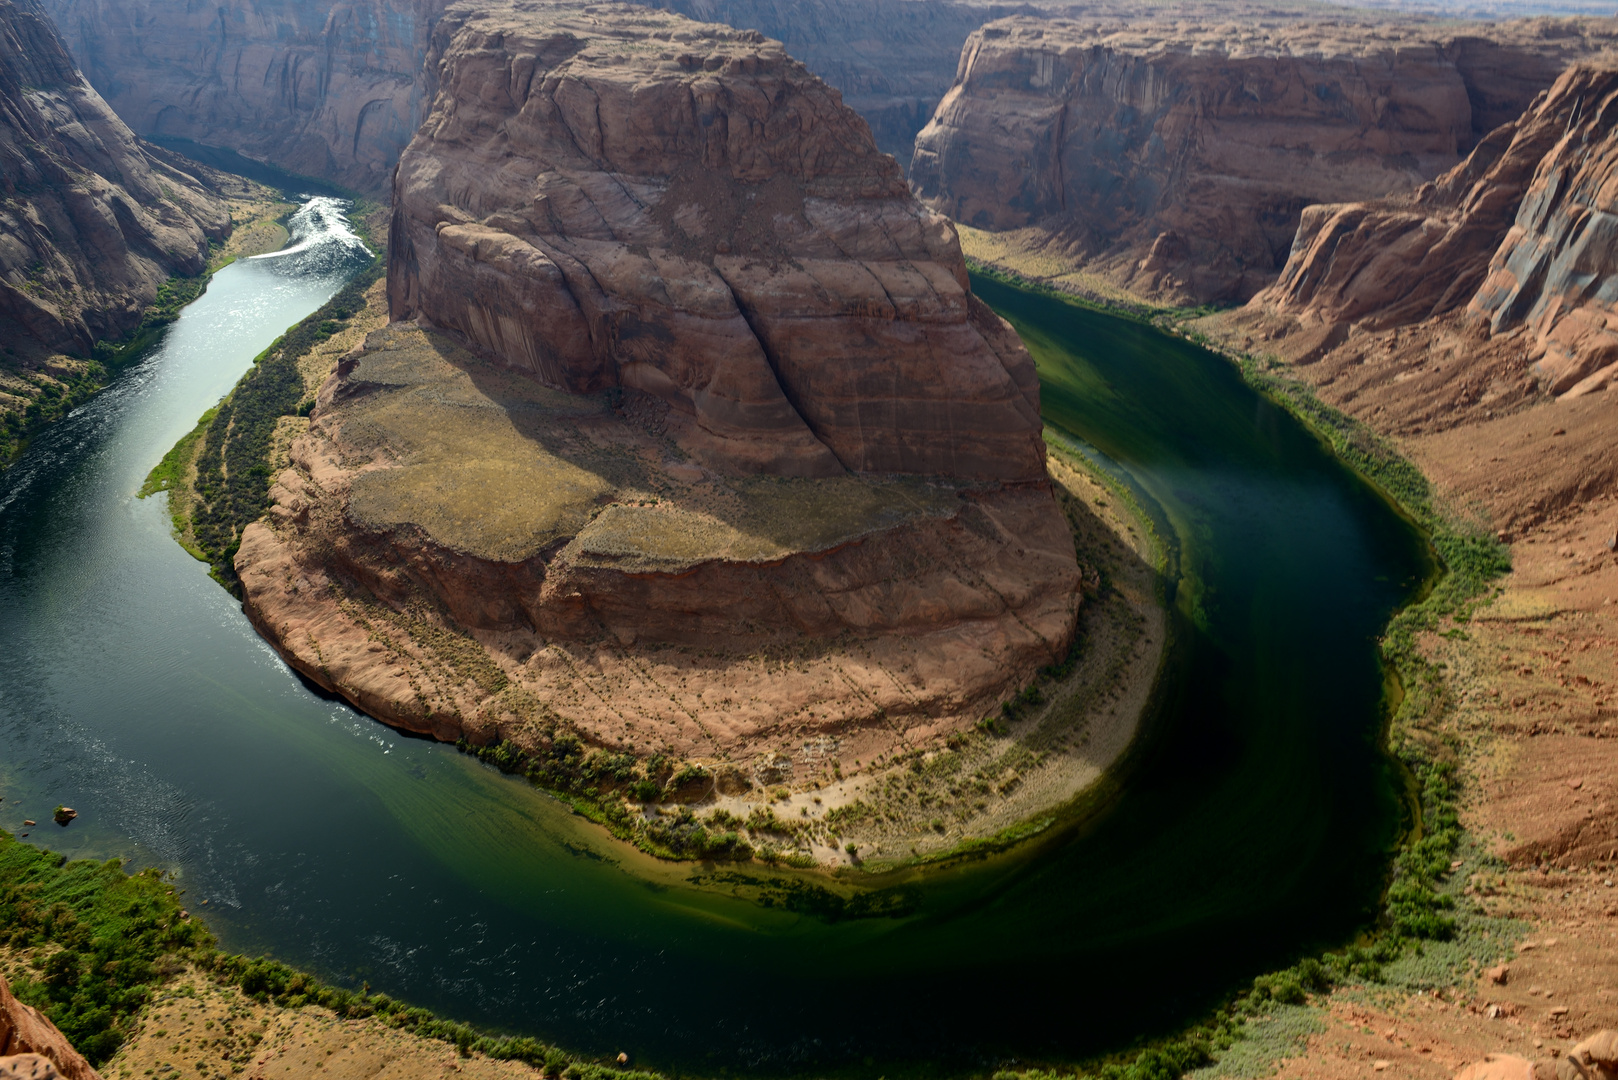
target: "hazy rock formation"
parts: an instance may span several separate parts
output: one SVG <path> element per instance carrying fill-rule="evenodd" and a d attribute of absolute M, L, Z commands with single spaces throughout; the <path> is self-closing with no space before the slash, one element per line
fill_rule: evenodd
<path fill-rule="evenodd" d="M 1491 129 L 1516 115 L 1559 74 L 1568 58 L 1587 54 L 1613 40 L 1609 21 L 1542 20 L 1458 33 L 1392 23 L 1380 26 L 1263 21 L 1253 25 L 1135 20 L 1127 24 L 1014 17 L 983 26 L 966 43 L 955 84 L 918 140 L 911 178 L 923 198 L 963 223 L 997 231 L 1036 226 L 1049 235 L 1051 249 L 1143 294 L 1200 301 L 1244 299 L 1271 281 L 1287 257 L 1304 206 L 1355 200 L 1411 189 L 1451 167 Z"/>
<path fill-rule="evenodd" d="M 87 356 L 97 338 L 116 338 L 135 326 L 165 280 L 174 273 L 196 274 L 205 267 L 209 239 L 226 236 L 231 221 L 225 205 L 185 169 L 187 163 L 142 144 L 83 80 L 37 0 L 0 0 L 0 289 L 0 326 L 8 327 L 7 343 Z"/>
<path fill-rule="evenodd" d="M 1557 394 L 1602 386 L 1618 369 L 1618 287 L 1612 182 L 1618 149 L 1613 117 L 1618 109 L 1618 69 L 1581 65 L 1571 68 L 1517 120 L 1494 131 L 1456 168 L 1407 198 L 1309 208 L 1304 216 L 1291 257 L 1276 285 L 1253 299 L 1252 309 L 1293 318 L 1302 329 L 1359 327 L 1375 330 L 1408 325 L 1465 308 L 1468 322 L 1482 322 L 1491 337 L 1521 335 L 1548 389 Z"/>
<path fill-rule="evenodd" d="M 41 1013 L 17 1000 L 4 977 L 0 975 L 0 1077 L 15 1076 L 29 1080 L 49 1080 L 57 1076 L 70 1080 L 99 1080 L 99 1075 L 69 1043 L 65 1036 Z"/>
<path fill-rule="evenodd" d="M 170 0 L 50 0 L 47 4 L 88 78 L 130 126 L 143 135 L 173 135 L 230 148 L 293 172 L 332 180 L 361 191 L 385 190 L 395 161 L 424 115 L 426 99 L 420 64 L 434 23 L 446 0 L 293 0 L 265 5 L 234 3 L 199 5 Z"/>
<path fill-rule="evenodd" d="M 1016 13 L 1036 14 L 1037 6 L 1024 3 L 977 4 L 936 0 L 653 0 L 647 6 L 670 9 L 697 20 L 756 30 L 782 43 L 786 50 L 843 95 L 845 102 L 867 119 L 879 147 L 908 167 L 916 137 L 951 84 L 965 38 L 986 21 Z"/>
<path fill-rule="evenodd" d="M 965 479 L 1026 480 L 1044 476 L 1033 362 L 1008 326 L 972 295 L 950 222 L 914 202 L 894 161 L 876 149 L 865 123 L 821 81 L 762 36 L 621 5 L 580 10 L 538 5 L 508 13 L 454 8 L 439 26 L 432 64 L 442 80 L 437 104 L 399 165 L 389 260 L 391 314 L 452 328 L 555 387 L 585 393 L 614 386 L 653 403 L 682 447 L 714 468 L 807 477 L 866 471 L 936 474 Z"/>
<path fill-rule="evenodd" d="M 1539 370 L 1553 394 L 1593 388 L 1618 373 L 1618 189 L 1613 184 L 1618 161 L 1618 69 L 1575 68 L 1561 79 L 1538 110 L 1537 120 L 1559 138 L 1541 160 L 1519 205 L 1514 224 L 1490 262 L 1487 277 L 1468 308 L 1488 321 L 1491 333 L 1497 335 L 1520 328 L 1530 339 Z"/>
<path fill-rule="evenodd" d="M 399 168 L 387 295 L 396 321 L 341 360 L 276 486 L 271 516 L 245 530 L 236 563 L 252 620 L 299 670 L 385 720 L 445 738 L 537 740 L 560 724 L 597 745 L 719 762 L 773 755 L 790 764 L 814 738 L 869 758 L 965 727 L 1069 645 L 1080 599 L 1074 543 L 1044 474 L 1035 372 L 1015 333 L 971 296 L 950 224 L 911 200 L 896 167 L 837 95 L 762 36 L 625 5 L 518 4 L 452 7 L 435 38 L 438 102 Z"/>

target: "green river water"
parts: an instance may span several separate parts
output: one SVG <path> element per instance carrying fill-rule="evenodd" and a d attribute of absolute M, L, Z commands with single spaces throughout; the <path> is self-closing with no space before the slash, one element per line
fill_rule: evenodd
<path fill-rule="evenodd" d="M 69 803 L 82 815 L 70 828 L 38 827 L 29 839 L 71 854 L 171 865 L 229 948 L 270 954 L 341 984 L 370 986 L 452 1016 L 602 1054 L 628 1050 L 639 1064 L 697 1074 L 948 1073 L 1095 1053 L 1174 1028 L 1254 973 L 1352 937 L 1372 914 L 1402 817 L 1396 775 L 1378 747 L 1383 685 L 1374 642 L 1390 614 L 1433 570 L 1425 540 L 1289 417 L 1252 393 L 1224 360 L 1141 325 L 983 280 L 979 292 L 1022 331 L 1039 363 L 1050 428 L 1128 481 L 1171 545 L 1176 630 L 1158 705 L 1125 770 L 1123 793 L 1103 811 L 1056 827 L 1009 853 L 949 867 L 896 873 L 871 885 L 906 890 L 907 916 L 834 922 L 757 903 L 758 882 L 778 891 L 816 883 L 815 875 L 663 864 L 618 845 L 550 798 L 445 746 L 403 736 L 308 690 L 254 634 L 232 599 L 169 538 L 162 502 L 133 497 L 146 473 L 282 328 L 321 304 L 342 274 L 316 259 L 305 271 L 250 262 L 226 268 L 143 362 L 38 440 L 0 482 L 0 827 Z"/>

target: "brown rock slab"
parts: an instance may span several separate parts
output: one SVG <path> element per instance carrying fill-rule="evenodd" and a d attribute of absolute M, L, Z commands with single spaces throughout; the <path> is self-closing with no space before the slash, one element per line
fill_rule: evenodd
<path fill-rule="evenodd" d="M 41 1080 L 58 1077 L 68 1080 L 99 1080 L 98 1074 L 50 1021 L 36 1010 L 16 999 L 4 977 L 0 975 L 0 1076 L 9 1080 L 13 1077 Z"/>

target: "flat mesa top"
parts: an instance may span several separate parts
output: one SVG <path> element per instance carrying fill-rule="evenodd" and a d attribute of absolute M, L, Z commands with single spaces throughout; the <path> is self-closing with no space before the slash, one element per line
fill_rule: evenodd
<path fill-rule="evenodd" d="M 365 354 L 348 370 L 333 405 L 322 412 L 352 466 L 361 468 L 350 489 L 349 514 L 358 524 L 377 528 L 418 526 L 442 547 L 498 562 L 520 562 L 567 546 L 574 561 L 673 573 L 705 561 L 770 562 L 798 552 L 825 550 L 914 519 L 954 515 L 969 484 L 912 477 L 841 476 L 823 479 L 723 476 L 697 466 L 657 429 L 661 402 L 611 394 L 575 395 L 549 389 L 512 370 L 477 356 L 445 336 L 402 323 L 372 333 Z"/>

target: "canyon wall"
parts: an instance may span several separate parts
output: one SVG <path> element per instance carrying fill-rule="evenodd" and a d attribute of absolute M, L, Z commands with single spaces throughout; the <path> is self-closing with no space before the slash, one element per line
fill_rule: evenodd
<path fill-rule="evenodd" d="M 1296 320 L 1300 328 L 1359 326 L 1370 331 L 1405 326 L 1464 310 L 1462 322 L 1486 327 L 1489 337 L 1520 337 L 1548 391 L 1560 394 L 1605 383 L 1618 369 L 1618 202 L 1611 183 L 1618 160 L 1618 69 L 1580 64 L 1570 69 L 1519 118 L 1488 135 L 1460 166 L 1405 198 L 1309 208 L 1304 217 L 1289 261 L 1276 285 L 1253 299 L 1253 309 Z"/>
<path fill-rule="evenodd" d="M 917 133 L 927 122 L 952 81 L 963 44 L 970 33 L 989 20 L 1016 13 L 1037 14 L 1038 7 L 1028 4 L 980 4 L 930 0 L 650 0 L 649 6 L 675 11 L 693 19 L 755 30 L 781 42 L 789 53 L 842 94 L 845 101 L 867 120 L 879 147 L 908 167 Z"/>
<path fill-rule="evenodd" d="M 866 124 L 823 82 L 761 35 L 623 9 L 606 18 L 551 15 L 534 30 L 465 14 L 445 16 L 428 63 L 441 78 L 437 105 L 398 167 L 389 259 L 392 316 L 450 327 L 555 387 L 583 393 L 614 387 L 655 400 L 681 447 L 713 467 L 812 477 L 861 472 L 936 474 L 987 481 L 1042 478 L 1043 447 L 1033 364 L 1010 328 L 972 295 L 950 222 L 912 200 L 896 162 L 876 149 Z M 650 56 L 610 51 L 663 32 L 677 35 Z"/>
<path fill-rule="evenodd" d="M 127 122 L 142 135 L 172 135 L 226 147 L 301 174 L 332 180 L 363 192 L 385 191 L 393 164 L 426 114 L 433 76 L 422 68 L 427 47 L 448 0 L 304 0 L 272 6 L 233 4 L 202 7 L 177 0 L 46 0 L 86 75 Z M 987 19 L 1032 8 L 1025 4 L 978 5 L 942 0 L 654 0 L 651 6 L 776 37 L 869 119 L 881 148 L 908 163 L 915 135 L 949 86 L 965 36 Z"/>
<path fill-rule="evenodd" d="M 135 327 L 167 277 L 199 273 L 205 266 L 209 241 L 227 235 L 231 221 L 225 203 L 187 170 L 189 164 L 139 142 L 82 77 L 37 0 L 0 0 L 0 251 L 0 326 L 7 327 L 7 353 L 41 351 L 87 356 L 96 340 L 116 338 Z"/>
<path fill-rule="evenodd" d="M 1455 165 L 1491 128 L 1513 118 L 1575 58 L 1601 49 L 1615 39 L 1610 20 L 1541 20 L 1455 32 L 1412 24 L 1361 25 L 1261 20 L 1241 27 L 1157 19 L 1117 23 L 1013 17 L 988 24 L 967 40 L 955 83 L 918 139 L 910 177 L 922 198 L 962 223 L 996 232 L 1033 228 L 1035 243 L 1068 264 L 1086 267 L 1139 294 L 1174 301 L 1244 300 L 1273 280 L 1289 254 L 1303 210 L 1309 204 L 1352 201 L 1413 189 Z"/>
<path fill-rule="evenodd" d="M 228 148 L 291 172 L 331 180 L 361 192 L 385 191 L 394 163 L 426 112 L 420 61 L 445 0 L 297 0 L 269 5 L 241 4 L 197 5 L 171 0 L 48 0 L 47 6 L 90 81 L 133 129 L 143 135 L 177 136 Z"/>

